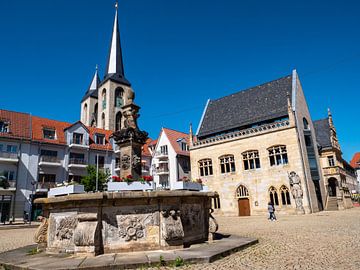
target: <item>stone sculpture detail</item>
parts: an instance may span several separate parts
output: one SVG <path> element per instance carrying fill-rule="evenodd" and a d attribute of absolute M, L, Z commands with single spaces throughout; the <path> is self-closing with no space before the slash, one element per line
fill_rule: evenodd
<path fill-rule="evenodd" d="M 97 215 L 98 214 L 94 213 L 93 214 L 89 213 L 90 214 L 81 214 L 77 215 L 78 223 L 74 231 L 74 242 L 76 246 L 92 246 L 94 245 L 95 237 L 95 232 L 97 220 Z"/>
<path fill-rule="evenodd" d="M 289 175 L 290 184 L 291 188 L 291 192 L 295 201 L 296 207 L 296 211 L 300 214 L 304 214 L 305 212 L 303 207 L 303 203 L 302 198 L 303 200 L 303 190 L 302 190 L 300 177 L 295 173 L 297 172 L 291 171 Z"/>
<path fill-rule="evenodd" d="M 37 229 L 34 236 L 34 241 L 39 244 L 42 244 L 47 243 L 47 239 L 48 223 L 48 219 L 44 217 L 41 218 L 41 223 L 39 227 Z"/>
<path fill-rule="evenodd" d="M 61 220 L 57 229 L 56 235 L 59 239 L 60 240 L 68 240 L 72 238 L 76 227 L 78 222 L 78 220 L 76 216 L 69 216 L 71 217 L 67 217 Z"/>
<path fill-rule="evenodd" d="M 119 225 L 120 229 L 119 230 L 119 236 L 126 239 L 124 240 L 127 241 L 136 240 L 144 237 L 144 226 L 136 216 L 131 216 L 127 217 L 122 217 Z"/>
<path fill-rule="evenodd" d="M 130 168 L 130 156 L 125 154 L 125 155 L 122 156 L 121 163 L 123 169 L 125 169 L 125 170 Z"/>
<path fill-rule="evenodd" d="M 161 212 L 161 213 L 163 217 L 162 228 L 162 238 L 167 241 L 182 240 L 184 236 L 184 232 L 183 227 L 181 221 L 180 214 L 181 214 L 180 210 L 165 210 Z"/>

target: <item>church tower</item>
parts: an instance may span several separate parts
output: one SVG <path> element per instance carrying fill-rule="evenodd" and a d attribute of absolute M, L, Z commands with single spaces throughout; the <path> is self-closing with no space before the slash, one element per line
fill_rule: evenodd
<path fill-rule="evenodd" d="M 134 98 L 134 91 L 132 90 L 130 82 L 125 78 L 120 40 L 120 35 L 118 23 L 118 3 L 115 4 L 116 9 L 112 35 L 107 64 L 104 78 L 99 85 L 97 92 L 98 100 L 97 127 L 115 131 L 120 130 L 124 123 L 123 110 L 123 106 L 130 104 Z"/>
<path fill-rule="evenodd" d="M 98 69 L 96 66 L 96 70 L 92 80 L 87 91 L 81 101 L 81 118 L 80 118 L 82 123 L 88 126 L 96 126 L 97 124 L 98 101 L 98 87 L 100 83 L 100 79 L 98 75 Z"/>

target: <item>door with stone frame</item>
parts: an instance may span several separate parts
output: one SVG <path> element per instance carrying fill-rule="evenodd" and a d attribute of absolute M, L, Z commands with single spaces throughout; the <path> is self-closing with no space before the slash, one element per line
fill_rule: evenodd
<path fill-rule="evenodd" d="M 241 216 L 250 216 L 251 209 L 250 208 L 249 194 L 248 190 L 245 186 L 241 185 L 240 184 L 236 191 L 236 196 L 238 200 L 238 215 Z"/>

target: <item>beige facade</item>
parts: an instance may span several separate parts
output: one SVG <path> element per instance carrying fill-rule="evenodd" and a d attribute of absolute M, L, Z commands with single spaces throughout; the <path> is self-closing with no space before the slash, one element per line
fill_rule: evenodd
<path fill-rule="evenodd" d="M 219 193 L 221 206 L 217 213 L 227 215 L 247 215 L 266 214 L 268 202 L 276 197 L 275 203 L 276 213 L 285 214 L 295 214 L 297 209 L 290 184 L 289 173 L 294 172 L 299 176 L 303 195 L 302 202 L 305 213 L 317 212 L 323 209 L 324 201 L 324 188 L 323 179 L 319 170 L 319 158 L 315 144 L 316 139 L 311 119 L 304 95 L 296 71 L 292 76 L 292 103 L 288 95 L 288 114 L 280 121 L 258 125 L 254 127 L 216 134 L 207 138 L 197 138 L 190 148 L 191 171 L 193 179 L 200 178 L 209 189 Z M 270 157 L 271 149 L 279 147 L 286 150 L 287 160 L 278 164 L 271 164 Z M 257 151 L 260 163 L 259 168 L 250 169 L 245 167 L 246 159 L 244 154 L 249 151 Z M 221 158 L 225 155 L 233 155 L 235 167 L 235 172 L 221 173 Z M 203 160 L 211 160 L 212 166 L 212 175 L 205 175 L 201 170 Z M 304 125 L 305 120 L 309 125 Z M 243 209 L 249 207 L 248 211 Z"/>

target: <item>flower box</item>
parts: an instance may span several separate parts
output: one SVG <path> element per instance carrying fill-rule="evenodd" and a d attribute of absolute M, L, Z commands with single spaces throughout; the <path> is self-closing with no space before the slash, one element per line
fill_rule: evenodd
<path fill-rule="evenodd" d="M 188 190 L 199 191 L 203 189 L 202 184 L 195 182 L 190 182 L 178 181 L 174 183 L 174 189 L 177 190 Z"/>
<path fill-rule="evenodd" d="M 148 181 L 142 182 L 138 181 L 134 181 L 132 182 L 108 182 L 108 191 L 136 191 L 153 190 L 154 188 L 154 182 L 152 181 Z"/>
<path fill-rule="evenodd" d="M 72 194 L 77 194 L 84 193 L 84 185 L 67 185 L 69 186 L 64 186 L 52 188 L 48 191 L 48 197 L 62 196 Z"/>

